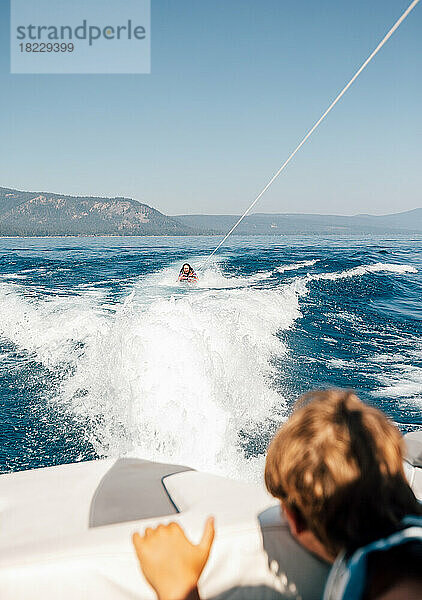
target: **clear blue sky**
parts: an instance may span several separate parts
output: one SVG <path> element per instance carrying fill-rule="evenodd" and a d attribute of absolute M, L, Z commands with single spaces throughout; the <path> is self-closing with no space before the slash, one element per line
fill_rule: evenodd
<path fill-rule="evenodd" d="M 83 195 L 129 196 L 145 202 L 168 214 L 197 213 L 241 213 L 410 2 L 406 0 L 306 0 L 302 2 L 267 0 L 152 0 L 152 74 L 144 75 L 9 75 L 9 1 L 0 0 L 0 186 Z M 419 4 L 259 204 L 259 212 L 390 213 L 422 206 L 422 5 Z"/>

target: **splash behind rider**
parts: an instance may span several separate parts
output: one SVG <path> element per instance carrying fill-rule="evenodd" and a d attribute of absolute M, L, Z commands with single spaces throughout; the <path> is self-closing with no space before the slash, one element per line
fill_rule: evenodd
<path fill-rule="evenodd" d="M 184 263 L 181 269 L 178 277 L 178 281 L 180 281 L 192 283 L 193 282 L 197 282 L 197 276 L 190 264 L 186 263 Z"/>

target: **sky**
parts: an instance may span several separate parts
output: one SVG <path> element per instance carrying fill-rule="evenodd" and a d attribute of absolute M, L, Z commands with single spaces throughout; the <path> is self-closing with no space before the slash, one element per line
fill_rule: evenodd
<path fill-rule="evenodd" d="M 151 75 L 10 75 L 9 50 L 9 0 L 0 0 L 0 186 L 77 195 L 133 197 L 169 215 L 193 213 L 240 214 L 250 203 L 408 5 L 411 0 L 302 0 L 152 0 L 152 22 Z M 255 208 L 255 212 L 349 214 L 384 214 L 422 207 L 422 41 L 422 2 L 409 16 Z"/>

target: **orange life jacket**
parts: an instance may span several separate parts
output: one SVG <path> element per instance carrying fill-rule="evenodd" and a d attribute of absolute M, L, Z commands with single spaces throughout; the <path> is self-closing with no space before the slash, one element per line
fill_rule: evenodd
<path fill-rule="evenodd" d="M 182 271 L 179 275 L 178 279 L 179 281 L 196 282 L 197 280 L 197 276 L 195 272 L 193 271 L 191 271 L 188 273 L 187 274 Z"/>

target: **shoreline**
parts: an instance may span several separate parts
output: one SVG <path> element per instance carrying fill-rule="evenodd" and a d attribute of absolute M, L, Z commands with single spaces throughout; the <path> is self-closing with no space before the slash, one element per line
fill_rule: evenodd
<path fill-rule="evenodd" d="M 239 233 L 233 234 L 233 237 L 242 238 L 260 238 L 265 237 L 273 239 L 278 238 L 303 236 L 316 237 L 343 237 L 354 238 L 366 236 L 376 237 L 377 236 L 406 237 L 422 237 L 422 232 L 417 231 L 413 232 L 411 231 L 395 232 L 387 231 L 385 232 L 358 232 L 354 233 L 350 232 L 303 232 L 271 234 L 245 234 Z M 80 234 L 76 235 L 72 234 L 36 235 L 0 235 L 0 239 L 52 239 L 67 238 L 72 239 L 93 238 L 119 238 L 123 239 L 134 238 L 140 239 L 151 238 L 161 238 L 165 237 L 172 238 L 206 238 L 204 237 L 220 238 L 224 236 L 224 232 L 217 234 L 184 234 L 174 235 L 170 234 L 152 235 L 130 235 L 108 234 Z"/>

